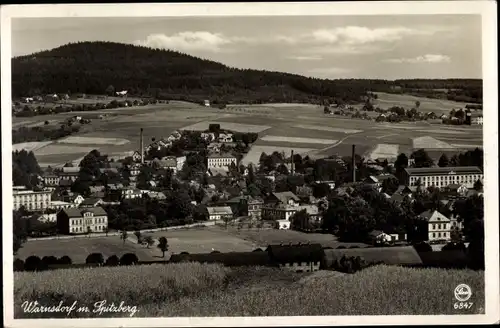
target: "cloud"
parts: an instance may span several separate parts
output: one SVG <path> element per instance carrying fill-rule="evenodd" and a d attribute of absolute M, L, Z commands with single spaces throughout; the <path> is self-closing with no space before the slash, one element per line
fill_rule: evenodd
<path fill-rule="evenodd" d="M 233 41 L 221 34 L 204 31 L 187 31 L 185 32 L 180 32 L 172 35 L 158 34 L 151 34 L 144 40 L 135 41 L 134 44 L 154 48 L 175 50 L 182 51 L 201 51 L 218 52 L 222 50 L 222 46 L 232 43 Z"/>
<path fill-rule="evenodd" d="M 447 63 L 451 61 L 451 59 L 449 56 L 438 54 L 427 54 L 425 55 L 419 56 L 411 58 L 406 58 L 388 59 L 387 62 L 394 63 L 409 63 L 413 64 L 418 63 Z"/>
<path fill-rule="evenodd" d="M 420 34 L 424 32 L 415 29 L 411 29 L 403 27 L 379 28 L 369 29 L 371 28 L 356 26 L 348 26 L 327 30 L 325 29 L 313 31 L 312 36 L 315 40 L 322 42 L 332 43 L 363 44 L 377 42 L 391 42 L 399 40 L 406 36 Z"/>
<path fill-rule="evenodd" d="M 313 56 L 290 56 L 286 58 L 299 61 L 315 61 L 320 60 L 323 58 L 320 56 L 315 55 L 317 56 L 311 55 Z"/>

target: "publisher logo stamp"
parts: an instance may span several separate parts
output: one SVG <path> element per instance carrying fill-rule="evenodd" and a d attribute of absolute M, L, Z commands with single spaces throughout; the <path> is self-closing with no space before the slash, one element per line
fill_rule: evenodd
<path fill-rule="evenodd" d="M 471 297 L 472 295 L 472 291 L 470 287 L 466 284 L 460 284 L 455 288 L 454 293 L 455 298 L 460 302 L 464 302 L 468 301 Z"/>

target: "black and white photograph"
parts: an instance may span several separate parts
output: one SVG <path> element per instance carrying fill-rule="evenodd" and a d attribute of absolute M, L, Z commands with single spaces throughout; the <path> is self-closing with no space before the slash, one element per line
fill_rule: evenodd
<path fill-rule="evenodd" d="M 1 6 L 2 114 L 2 178 L 5 326 L 12 327 L 242 326 L 380 324 L 499 323 L 498 202 L 498 112 L 496 3 L 488 1 L 398 2 L 131 4 L 21 5 Z"/>

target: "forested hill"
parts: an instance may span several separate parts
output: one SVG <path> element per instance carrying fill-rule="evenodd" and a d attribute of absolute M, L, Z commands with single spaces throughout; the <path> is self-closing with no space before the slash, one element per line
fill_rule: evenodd
<path fill-rule="evenodd" d="M 79 42 L 65 45 L 54 49 L 12 59 L 12 81 L 13 97 L 40 95 L 52 93 L 70 93 L 105 94 L 111 85 L 116 91 L 127 90 L 133 95 L 193 101 L 200 101 L 208 98 L 214 102 L 244 102 L 249 103 L 272 102 L 316 102 L 326 100 L 330 101 L 355 102 L 362 100 L 367 91 L 405 92 L 405 89 L 393 90 L 396 81 L 354 79 L 334 80 L 315 79 L 287 73 L 232 68 L 216 62 L 202 59 L 174 51 L 162 50 L 111 42 Z M 481 80 L 439 80 L 419 81 L 405 80 L 412 88 L 423 87 L 443 88 L 481 85 Z"/>
<path fill-rule="evenodd" d="M 367 83 L 352 81 L 333 81 L 308 78 L 296 75 L 276 72 L 234 69 L 219 63 L 168 50 L 160 50 L 124 44 L 107 42 L 83 42 L 65 45 L 54 49 L 12 59 L 13 87 L 13 97 L 37 94 L 60 93 L 76 93 L 103 94 L 111 84 L 116 91 L 129 90 L 129 94 L 158 96 L 162 95 L 166 98 L 177 98 L 184 96 L 188 100 L 195 98 L 218 98 L 222 101 L 305 101 L 327 97 L 337 97 L 357 101 L 365 94 Z"/>

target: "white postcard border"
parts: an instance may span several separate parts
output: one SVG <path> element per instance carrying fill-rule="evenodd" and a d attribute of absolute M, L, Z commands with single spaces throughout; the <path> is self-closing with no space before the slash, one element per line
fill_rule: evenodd
<path fill-rule="evenodd" d="M 39 327 L 127 327 L 194 326 L 198 327 L 227 326 L 283 326 L 404 324 L 408 325 L 493 323 L 499 321 L 499 292 L 498 199 L 498 118 L 497 33 L 496 2 L 492 1 L 399 1 L 393 2 L 292 3 L 230 3 L 152 4 L 21 5 L 1 6 L 1 48 L 2 160 L 2 182 L 3 235 L 4 301 L 5 327 L 24 327 L 32 325 Z M 483 95 L 486 118 L 483 125 L 485 166 L 484 175 L 485 213 L 485 253 L 486 260 L 485 281 L 486 315 L 390 316 L 259 317 L 167 318 L 76 319 L 13 319 L 13 276 L 12 227 L 11 217 L 13 206 L 12 202 L 11 133 L 11 30 L 10 17 L 129 17 L 198 16 L 286 16 L 343 15 L 407 15 L 449 14 L 480 14 L 482 18 Z"/>

